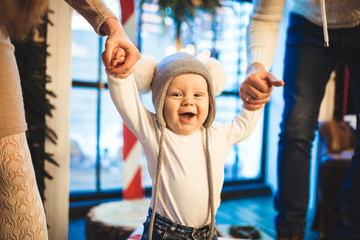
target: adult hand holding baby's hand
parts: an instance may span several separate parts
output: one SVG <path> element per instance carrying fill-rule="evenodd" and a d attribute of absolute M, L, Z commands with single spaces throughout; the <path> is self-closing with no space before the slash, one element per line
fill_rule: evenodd
<path fill-rule="evenodd" d="M 243 100 L 244 108 L 251 110 L 256 110 L 261 108 L 265 104 L 270 101 L 270 96 L 274 86 L 278 87 L 284 85 L 284 81 L 278 80 L 274 75 L 267 71 L 265 69 L 262 64 L 258 63 L 253 63 L 255 64 L 250 65 L 247 71 L 247 75 L 246 79 L 242 84 L 239 91 L 239 94 L 242 100 Z"/>
<path fill-rule="evenodd" d="M 136 47 L 128 38 L 121 26 L 115 18 L 108 18 L 104 23 L 100 29 L 108 36 L 105 43 L 105 50 L 102 55 L 103 64 L 108 72 L 120 78 L 125 78 L 131 74 L 133 70 L 135 63 L 139 60 L 141 56 L 138 49 Z M 121 56 L 122 57 L 118 58 L 114 57 L 115 49 L 122 49 Z"/>
<path fill-rule="evenodd" d="M 115 48 L 111 56 L 111 63 L 115 69 L 118 68 L 119 68 L 124 64 L 126 57 L 126 53 L 124 49 L 120 48 Z M 117 73 L 115 72 L 117 71 L 111 71 L 111 69 L 106 69 L 107 72 L 114 75 L 118 78 L 125 78 L 132 72 L 132 68 L 129 74 L 123 72 Z M 105 62 L 105 58 L 106 60 L 108 57 L 106 53 L 106 51 L 105 50 L 102 54 L 102 61 Z"/>

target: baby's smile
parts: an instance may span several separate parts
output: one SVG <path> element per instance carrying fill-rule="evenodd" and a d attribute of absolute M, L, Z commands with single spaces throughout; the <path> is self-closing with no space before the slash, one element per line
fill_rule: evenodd
<path fill-rule="evenodd" d="M 187 112 L 179 114 L 180 118 L 180 120 L 185 121 L 186 121 L 186 122 L 191 120 L 196 114 L 191 112 Z"/>

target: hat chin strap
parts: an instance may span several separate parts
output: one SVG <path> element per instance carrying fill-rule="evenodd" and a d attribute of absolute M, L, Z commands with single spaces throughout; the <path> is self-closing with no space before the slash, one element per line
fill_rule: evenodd
<path fill-rule="evenodd" d="M 206 154 L 207 164 L 207 168 L 209 191 L 209 200 L 211 216 L 210 231 L 209 240 L 211 240 L 213 236 L 214 232 L 215 222 L 214 195 L 213 185 L 212 164 L 209 147 L 209 132 L 207 127 L 206 130 Z"/>
<path fill-rule="evenodd" d="M 214 233 L 215 219 L 214 199 L 213 180 L 212 169 L 212 165 L 209 147 L 209 137 L 208 128 L 206 128 L 206 149 L 207 169 L 209 193 L 209 200 L 211 217 L 210 228 L 209 240 L 213 238 Z M 157 204 L 158 200 L 158 192 L 160 177 L 160 172 L 162 164 L 164 157 L 164 151 L 163 147 L 164 135 L 165 127 L 161 127 L 161 132 L 158 161 L 156 176 L 154 194 L 154 198 L 151 217 L 149 229 L 148 234 L 149 238 L 147 239 L 152 240 L 153 230 L 156 211 Z"/>
<path fill-rule="evenodd" d="M 164 152 L 163 147 L 164 135 L 165 127 L 161 126 L 161 131 L 160 142 L 158 159 L 156 175 L 154 194 L 154 198 L 152 210 L 151 218 L 148 235 L 149 236 L 149 240 L 152 240 L 153 229 L 155 217 L 156 210 L 158 199 L 158 190 L 159 186 L 160 176 L 161 164 L 162 166 Z"/>

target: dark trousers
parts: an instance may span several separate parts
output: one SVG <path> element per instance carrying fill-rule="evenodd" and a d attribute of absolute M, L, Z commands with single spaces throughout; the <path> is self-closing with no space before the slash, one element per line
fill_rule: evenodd
<path fill-rule="evenodd" d="M 310 163 L 312 142 L 317 128 L 319 109 L 325 91 L 325 87 L 331 73 L 340 59 L 344 60 L 348 67 L 350 75 L 351 89 L 354 96 L 357 118 L 357 142 L 354 155 L 346 183 L 343 189 L 340 202 L 340 215 L 336 225 L 335 233 L 336 239 L 360 239 L 360 135 L 359 126 L 360 82 L 360 26 L 344 29 L 329 29 L 330 48 L 323 47 L 323 29 L 304 18 L 292 13 L 287 34 L 284 74 L 284 99 L 285 103 L 282 120 L 278 152 L 278 190 L 275 197 L 275 207 L 278 213 L 275 219 L 275 224 L 277 232 L 282 235 L 297 235 L 305 232 L 307 205 L 308 207 L 309 189 Z"/>

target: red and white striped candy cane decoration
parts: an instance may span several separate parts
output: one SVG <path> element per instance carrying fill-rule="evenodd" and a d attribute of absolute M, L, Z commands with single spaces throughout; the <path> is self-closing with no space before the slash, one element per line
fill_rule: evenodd
<path fill-rule="evenodd" d="M 141 168 L 140 161 L 143 150 L 141 145 L 138 140 L 126 126 L 127 125 L 123 124 L 123 137 L 124 141 L 123 150 L 123 159 L 124 163 L 123 172 L 123 180 L 124 184 L 123 191 L 123 198 L 128 200 L 132 199 L 143 198 L 144 196 L 144 191 L 141 182 Z M 134 43 L 136 42 L 136 28 L 135 9 L 135 5 L 134 0 L 120 0 L 121 12 L 121 23 L 124 29 L 130 40 Z"/>
<path fill-rule="evenodd" d="M 124 30 L 131 41 L 136 44 L 137 42 L 136 36 L 137 28 L 136 20 L 135 15 L 135 4 L 134 0 L 120 0 L 121 12 L 121 23 L 123 27 Z"/>
<path fill-rule="evenodd" d="M 124 183 L 123 192 L 123 198 L 128 200 L 132 199 L 143 198 L 144 196 L 144 191 L 141 182 L 141 168 L 140 161 L 143 150 L 141 145 L 137 138 L 133 134 L 124 123 L 123 128 L 123 137 L 124 141 L 123 150 L 123 159 L 124 163 L 123 170 L 123 179 Z"/>

